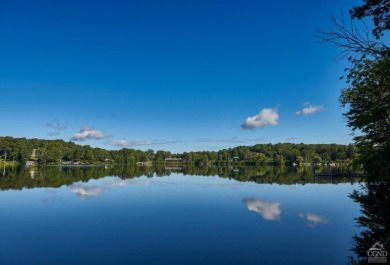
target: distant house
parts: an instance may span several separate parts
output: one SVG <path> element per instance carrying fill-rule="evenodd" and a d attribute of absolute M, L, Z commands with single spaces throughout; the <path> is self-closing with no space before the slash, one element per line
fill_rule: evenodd
<path fill-rule="evenodd" d="M 31 157 L 34 158 L 38 155 L 37 154 L 38 149 L 33 149 L 32 152 Z"/>

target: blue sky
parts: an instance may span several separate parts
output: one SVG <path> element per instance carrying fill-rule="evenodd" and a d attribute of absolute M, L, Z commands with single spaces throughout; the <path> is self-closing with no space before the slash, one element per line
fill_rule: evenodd
<path fill-rule="evenodd" d="M 331 45 L 320 43 L 316 36 L 320 30 L 332 30 L 330 16 L 346 14 L 353 4 L 347 1 L 230 1 L 29 1 L 8 0 L 0 2 L 0 96 L 1 100 L 0 121 L 0 136 L 71 140 L 80 144 L 109 149 L 129 148 L 163 150 L 178 152 L 194 150 L 216 150 L 242 145 L 285 142 L 302 143 L 333 143 L 348 144 L 353 142 L 338 100 L 344 82 L 339 80 L 346 63 L 334 61 L 339 51 Z"/>

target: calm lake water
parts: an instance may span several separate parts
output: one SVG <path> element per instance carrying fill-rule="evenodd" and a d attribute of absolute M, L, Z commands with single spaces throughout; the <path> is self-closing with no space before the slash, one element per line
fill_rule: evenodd
<path fill-rule="evenodd" d="M 307 181 L 300 172 L 292 181 L 289 172 L 281 174 L 277 169 L 268 169 L 279 174 L 270 176 L 262 173 L 234 178 L 229 177 L 229 169 L 225 170 L 225 177 L 211 176 L 199 176 L 166 170 L 158 172 L 134 169 L 130 170 L 103 168 L 76 168 L 47 167 L 39 169 L 20 169 L 4 170 L 0 176 L 0 206 L 1 210 L 0 225 L 0 264 L 300 264 L 347 264 L 354 235 L 358 230 L 355 226 L 360 207 L 347 196 L 354 190 L 359 188 L 360 184 L 346 180 L 331 181 L 327 180 L 316 183 L 311 175 Z M 230 169 L 232 176 L 236 176 L 241 169 Z M 264 178 L 278 179 L 264 183 Z M 283 176 L 288 179 L 288 184 L 283 183 Z"/>

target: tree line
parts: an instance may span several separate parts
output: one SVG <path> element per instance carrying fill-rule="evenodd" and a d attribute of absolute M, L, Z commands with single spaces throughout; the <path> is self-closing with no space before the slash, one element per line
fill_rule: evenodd
<path fill-rule="evenodd" d="M 217 165 L 230 164 L 263 164 L 265 163 L 282 165 L 288 163 L 302 164 L 305 163 L 329 163 L 333 162 L 342 163 L 350 163 L 356 156 L 357 151 L 355 145 L 323 144 L 295 144 L 289 143 L 267 144 L 258 144 L 251 146 L 240 146 L 233 148 L 225 149 L 218 151 L 201 151 L 195 152 L 173 153 L 161 150 L 155 151 L 150 149 L 146 151 L 124 148 L 120 150 L 108 150 L 100 148 L 94 148 L 88 145 L 83 146 L 61 140 L 30 139 L 22 138 L 16 138 L 8 137 L 0 137 L 0 160 L 5 161 L 13 161 L 24 164 L 27 161 L 33 161 L 37 164 L 115 164 L 134 165 L 137 163 L 152 163 L 156 164 L 177 163 L 192 165 L 206 165 L 213 164 Z"/>

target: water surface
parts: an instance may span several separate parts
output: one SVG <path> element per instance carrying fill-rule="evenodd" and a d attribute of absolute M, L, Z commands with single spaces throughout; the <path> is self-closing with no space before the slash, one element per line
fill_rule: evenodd
<path fill-rule="evenodd" d="M 53 168 L 15 173 L 1 177 L 0 205 L 2 212 L 0 220 L 0 264 L 346 264 L 351 252 L 352 237 L 356 231 L 354 218 L 359 215 L 359 206 L 347 196 L 360 184 L 347 182 L 329 183 L 309 183 L 289 184 L 242 182 L 232 178 L 221 178 L 217 176 L 197 176 L 180 173 L 164 173 L 142 172 L 129 178 L 122 175 L 99 169 Z M 51 178 L 52 183 L 43 180 Z M 49 174 L 41 172 L 48 170 Z"/>

